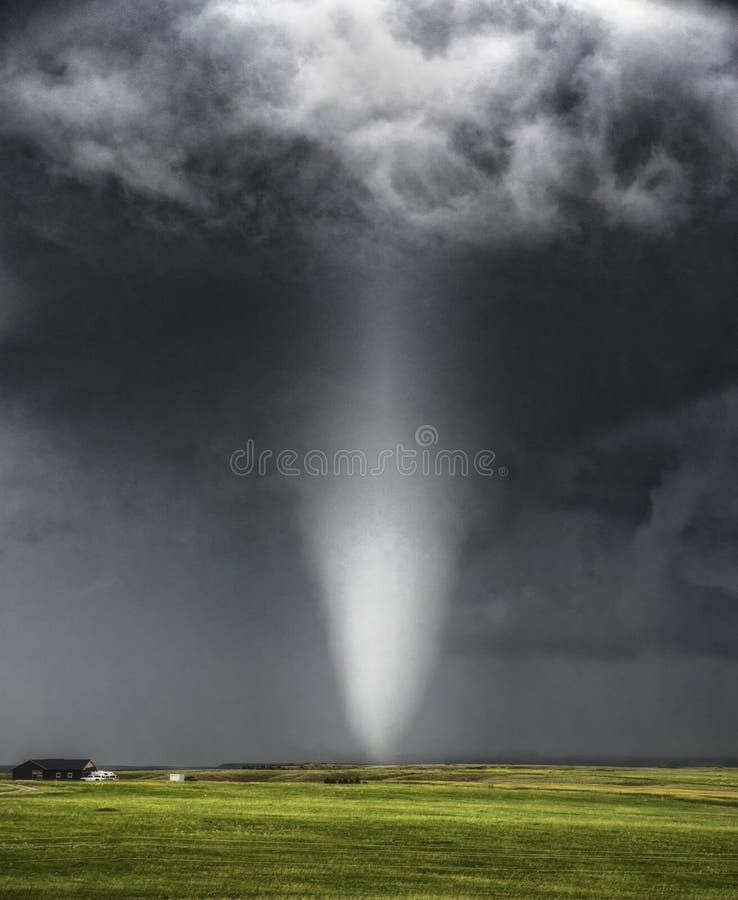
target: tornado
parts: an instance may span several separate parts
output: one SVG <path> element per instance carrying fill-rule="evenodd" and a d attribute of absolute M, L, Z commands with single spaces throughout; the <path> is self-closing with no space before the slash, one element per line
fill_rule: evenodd
<path fill-rule="evenodd" d="M 345 320 L 336 324 L 340 332 L 358 321 L 345 362 L 345 395 L 325 403 L 325 412 L 314 433 L 323 439 L 329 465 L 327 477 L 303 482 L 303 531 L 317 582 L 347 722 L 360 751 L 375 762 L 395 755 L 422 696 L 436 658 L 455 565 L 458 496 L 453 484 L 422 465 L 424 451 L 435 450 L 440 437 L 432 418 L 440 413 L 441 386 L 434 377 L 432 344 L 421 329 L 422 309 L 433 301 L 431 284 L 423 271 L 406 272 L 398 255 L 386 250 L 369 254 L 372 263 L 357 275 L 345 301 Z"/>

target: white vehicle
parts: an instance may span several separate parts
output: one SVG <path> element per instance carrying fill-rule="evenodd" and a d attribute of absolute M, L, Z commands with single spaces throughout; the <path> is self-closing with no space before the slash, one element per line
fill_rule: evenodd
<path fill-rule="evenodd" d="M 115 772 L 103 770 L 94 770 L 80 779 L 84 781 L 104 781 L 117 780 L 117 776 Z"/>

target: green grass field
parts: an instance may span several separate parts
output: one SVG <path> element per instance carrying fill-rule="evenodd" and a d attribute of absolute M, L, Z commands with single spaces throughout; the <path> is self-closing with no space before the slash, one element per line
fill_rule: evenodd
<path fill-rule="evenodd" d="M 732 898 L 738 897 L 738 769 L 644 769 L 447 766 L 300 768 L 200 772 L 196 783 L 169 783 L 161 772 L 127 772 L 119 783 L 36 784 L 19 792 L 11 781 L 0 781 L 0 895 L 8 897 L 341 897 L 471 897 Z M 325 785 L 322 778 L 346 774 L 368 782 L 360 785 Z"/>

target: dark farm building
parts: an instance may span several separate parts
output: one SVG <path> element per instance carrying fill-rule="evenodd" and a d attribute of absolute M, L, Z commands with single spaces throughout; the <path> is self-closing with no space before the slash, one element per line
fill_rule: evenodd
<path fill-rule="evenodd" d="M 21 780 L 78 780 L 84 775 L 96 769 L 94 762 L 88 759 L 71 759 L 54 758 L 50 759 L 32 759 L 20 764 L 12 769 L 12 779 Z"/>

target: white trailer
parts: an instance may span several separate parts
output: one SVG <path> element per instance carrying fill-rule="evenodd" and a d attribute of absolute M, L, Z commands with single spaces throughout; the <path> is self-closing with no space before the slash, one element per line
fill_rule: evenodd
<path fill-rule="evenodd" d="M 117 775 L 115 772 L 107 770 L 98 770 L 96 769 L 83 776 L 81 780 L 88 781 L 106 781 L 117 780 Z"/>

